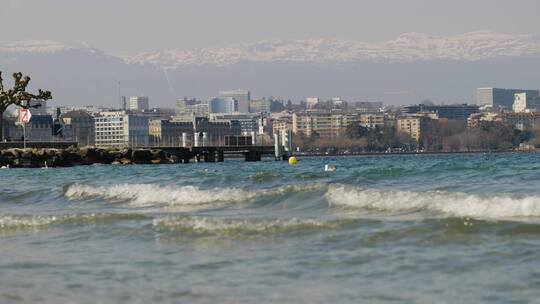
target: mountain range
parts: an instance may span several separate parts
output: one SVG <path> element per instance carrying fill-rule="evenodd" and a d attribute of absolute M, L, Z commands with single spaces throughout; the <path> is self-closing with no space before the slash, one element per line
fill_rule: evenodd
<path fill-rule="evenodd" d="M 154 105 L 172 106 L 175 99 L 184 96 L 207 98 L 224 89 L 245 88 L 251 90 L 253 96 L 276 96 L 297 100 L 310 96 L 330 97 L 339 96 L 351 101 L 378 100 L 391 104 L 417 103 L 426 98 L 442 102 L 473 102 L 474 88 L 484 86 L 539 88 L 540 36 L 505 34 L 486 31 L 480 31 L 451 36 L 439 36 L 417 33 L 405 33 L 392 40 L 380 42 L 366 42 L 329 38 L 265 41 L 220 47 L 179 50 L 168 50 L 128 55 L 113 55 L 85 44 L 67 45 L 53 41 L 29 40 L 0 44 L 0 69 L 6 72 L 21 71 L 33 76 L 33 85 L 49 89 L 54 93 L 56 103 L 67 105 L 85 104 L 118 105 L 118 90 L 123 95 L 148 95 Z"/>

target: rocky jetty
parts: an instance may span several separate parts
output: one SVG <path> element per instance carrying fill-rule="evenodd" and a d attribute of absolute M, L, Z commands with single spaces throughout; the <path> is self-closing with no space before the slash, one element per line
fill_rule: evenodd
<path fill-rule="evenodd" d="M 91 147 L 77 148 L 73 148 L 61 149 L 10 149 L 0 150 L 0 166 L 14 168 L 64 167 L 68 167 L 80 165 L 105 164 L 119 164 L 123 165 L 134 164 L 158 164 L 177 163 L 179 158 L 159 149 L 137 149 L 133 150 L 128 148 L 122 149 L 106 149 Z"/>

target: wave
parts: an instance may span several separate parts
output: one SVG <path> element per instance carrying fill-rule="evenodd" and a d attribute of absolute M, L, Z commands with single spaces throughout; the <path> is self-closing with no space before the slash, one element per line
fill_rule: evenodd
<path fill-rule="evenodd" d="M 330 206 L 335 207 L 369 210 L 389 212 L 431 211 L 457 217 L 468 217 L 492 219 L 531 217 L 540 217 L 540 197 L 534 196 L 524 196 L 520 197 L 508 195 L 483 195 L 445 192 L 441 191 L 422 192 L 367 189 L 342 185 L 335 185 L 330 187 L 325 195 Z"/>
<path fill-rule="evenodd" d="M 129 206 L 138 207 L 167 206 L 172 207 L 184 207 L 184 210 L 193 210 L 251 201 L 257 198 L 278 195 L 284 195 L 291 192 L 308 191 L 319 188 L 324 185 L 298 185 L 267 189 L 255 190 L 251 191 L 238 188 L 218 188 L 204 189 L 194 186 L 163 186 L 152 184 L 125 184 L 109 186 L 93 186 L 87 185 L 75 184 L 68 187 L 64 195 L 70 199 L 81 199 L 102 198 L 108 200 L 123 202 L 128 202 Z"/>
<path fill-rule="evenodd" d="M 75 214 L 53 215 L 6 215 L 0 216 L 0 230 L 38 229 L 53 225 L 56 225 L 72 223 L 88 223 L 109 222 L 125 220 L 141 220 L 150 219 L 146 216 L 138 214 L 96 213 L 90 213 L 86 214 Z"/>
<path fill-rule="evenodd" d="M 157 230 L 175 231 L 179 231 L 188 233 L 208 235 L 242 235 L 265 234 L 273 234 L 289 232 L 334 229 L 351 224 L 355 221 L 349 219 L 331 220 L 326 221 L 322 220 L 293 218 L 283 219 L 225 219 L 205 217 L 165 217 L 159 218 L 153 220 L 153 225 Z"/>

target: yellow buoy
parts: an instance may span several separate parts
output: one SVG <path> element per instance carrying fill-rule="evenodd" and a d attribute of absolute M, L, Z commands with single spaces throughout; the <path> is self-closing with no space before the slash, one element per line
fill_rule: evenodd
<path fill-rule="evenodd" d="M 297 158 L 294 156 L 290 156 L 292 157 L 289 157 L 288 161 L 289 165 L 296 165 L 297 163 Z"/>

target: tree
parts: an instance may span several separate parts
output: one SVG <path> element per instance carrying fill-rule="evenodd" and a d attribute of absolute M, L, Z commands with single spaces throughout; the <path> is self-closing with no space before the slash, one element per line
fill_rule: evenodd
<path fill-rule="evenodd" d="M 9 106 L 14 105 L 27 109 L 30 108 L 37 108 L 41 106 L 41 102 L 52 99 L 52 95 L 50 91 L 44 91 L 40 89 L 38 90 L 38 94 L 32 94 L 25 91 L 31 79 L 29 76 L 25 76 L 21 73 L 15 73 L 12 75 L 14 82 L 13 88 L 5 90 L 3 82 L 2 73 L 0 70 L 0 140 L 4 141 L 3 122 L 3 114 Z M 34 104 L 29 103 L 33 100 L 40 101 L 40 103 Z"/>

